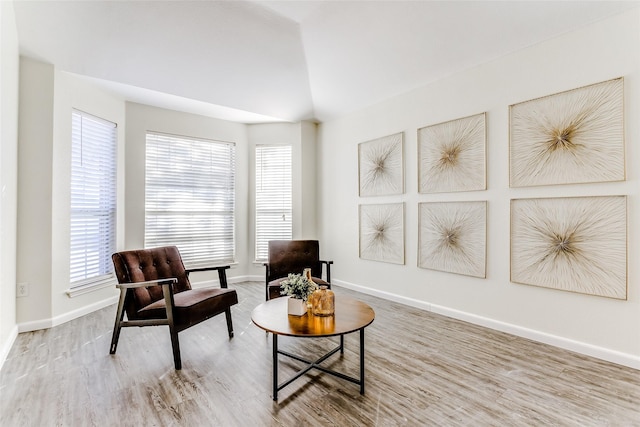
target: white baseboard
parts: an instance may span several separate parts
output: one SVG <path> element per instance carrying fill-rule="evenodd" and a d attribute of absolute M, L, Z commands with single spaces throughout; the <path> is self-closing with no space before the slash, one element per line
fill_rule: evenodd
<path fill-rule="evenodd" d="M 114 296 L 103 300 L 80 308 L 52 318 L 44 319 L 28 322 L 18 324 L 18 332 L 21 333 L 50 328 L 67 322 L 91 313 L 115 303 L 118 301 L 118 296 Z"/>
<path fill-rule="evenodd" d="M 438 305 L 358 285 L 334 279 L 331 284 L 346 288 L 427 311 L 464 321 L 481 326 L 551 345 L 578 353 L 621 365 L 640 370 L 640 356 L 629 354 L 558 336 L 512 324 Z"/>
<path fill-rule="evenodd" d="M 0 349 L 0 371 L 4 363 L 7 358 L 10 351 L 17 337 L 18 333 L 18 327 L 19 326 L 15 325 L 10 332 L 6 340 L 2 345 Z"/>

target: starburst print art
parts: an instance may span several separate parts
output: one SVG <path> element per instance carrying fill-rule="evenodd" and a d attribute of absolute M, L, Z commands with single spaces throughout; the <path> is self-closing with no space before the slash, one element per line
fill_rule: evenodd
<path fill-rule="evenodd" d="M 404 190 L 403 153 L 403 134 L 400 133 L 358 144 L 359 172 L 359 193 L 361 197 L 372 196 L 402 194 Z"/>
<path fill-rule="evenodd" d="M 510 106 L 510 186 L 515 187 L 578 183 L 620 181 L 625 179 L 623 105 L 623 78 L 608 81 Z"/>
<path fill-rule="evenodd" d="M 565 198 L 519 199 L 511 200 L 511 278 L 513 282 L 621 299 L 626 299 L 627 284 L 626 245 L 626 196 L 603 196 Z"/>
<path fill-rule="evenodd" d="M 404 203 L 394 203 L 392 204 L 360 205 L 359 219 L 360 229 L 360 258 L 377 261 L 400 264 L 404 264 Z"/>
<path fill-rule="evenodd" d="M 486 190 L 486 146 L 485 113 L 475 115 L 418 129 L 419 168 L 419 193 L 425 193 L 465 191 Z"/>
<path fill-rule="evenodd" d="M 418 267 L 478 277 L 486 278 L 486 201 L 477 201 L 475 202 L 431 202 L 419 204 L 419 242 Z"/>

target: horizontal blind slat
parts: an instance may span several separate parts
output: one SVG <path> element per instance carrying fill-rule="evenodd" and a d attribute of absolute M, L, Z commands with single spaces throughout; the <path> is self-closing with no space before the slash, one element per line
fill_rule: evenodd
<path fill-rule="evenodd" d="M 256 160 L 255 169 L 256 173 L 255 222 L 256 233 L 255 238 L 255 254 L 256 260 L 266 260 L 268 255 L 268 241 L 278 239 L 292 239 L 292 147 L 288 145 L 256 145 Z"/>
<path fill-rule="evenodd" d="M 115 250 L 116 222 L 116 184 L 117 176 L 116 169 L 117 133 L 115 124 L 75 110 L 72 113 L 71 188 L 70 253 L 70 273 L 71 289 L 89 279 L 97 280 L 113 274 L 111 255 Z"/>
<path fill-rule="evenodd" d="M 195 264 L 207 262 L 232 262 L 235 257 L 235 144 L 194 138 L 147 133 L 146 142 L 145 225 L 145 247 L 177 245 L 186 264 Z"/>

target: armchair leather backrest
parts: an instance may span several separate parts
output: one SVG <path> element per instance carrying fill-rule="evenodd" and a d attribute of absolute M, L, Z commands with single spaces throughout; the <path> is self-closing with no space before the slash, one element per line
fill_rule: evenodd
<path fill-rule="evenodd" d="M 311 268 L 313 277 L 320 277 L 322 273 L 322 266 L 319 256 L 319 242 L 316 240 L 271 240 L 268 244 L 268 254 L 269 274 L 268 281 L 285 277 L 289 274 L 301 274 L 305 268 Z"/>
<path fill-rule="evenodd" d="M 119 252 L 112 255 L 116 276 L 119 283 L 136 283 L 151 280 L 170 278 L 176 278 L 177 282 L 174 286 L 174 293 L 180 292 L 191 289 L 189 279 L 177 247 L 173 246 Z M 125 305 L 129 320 L 135 319 L 137 311 L 146 306 L 163 298 L 161 286 L 153 286 L 148 288 L 139 288 L 128 290 Z"/>

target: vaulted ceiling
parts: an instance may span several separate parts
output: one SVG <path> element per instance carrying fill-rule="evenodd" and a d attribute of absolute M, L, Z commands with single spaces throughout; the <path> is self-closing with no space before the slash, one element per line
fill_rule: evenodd
<path fill-rule="evenodd" d="M 21 54 L 54 65 L 57 69 L 84 76 L 120 93 L 129 100 L 248 123 L 276 121 L 331 120 L 461 71 L 640 5 L 638 1 L 352 1 L 240 1 L 35 1 L 15 0 L 15 10 Z"/>

